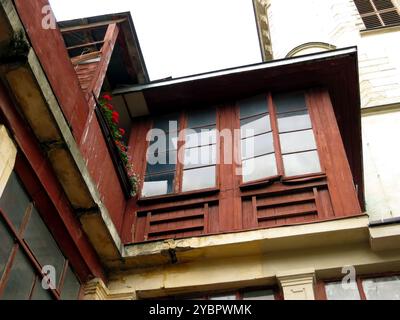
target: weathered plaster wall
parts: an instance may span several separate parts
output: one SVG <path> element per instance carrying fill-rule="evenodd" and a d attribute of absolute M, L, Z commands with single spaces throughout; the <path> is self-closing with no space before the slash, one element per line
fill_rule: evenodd
<path fill-rule="evenodd" d="M 400 27 L 391 27 L 373 31 L 363 31 L 365 28 L 353 0 L 304 0 L 300 1 L 290 0 L 269 0 L 268 12 L 274 59 L 283 58 L 296 47 L 309 42 L 323 42 L 331 44 L 337 47 L 358 46 L 359 56 L 359 68 L 361 99 L 361 108 L 368 108 L 400 104 Z M 372 220 L 394 216 L 400 216 L 399 208 L 400 188 L 400 172 L 398 166 L 400 156 L 395 140 L 399 135 L 399 121 L 398 112 L 381 115 L 370 114 L 367 118 L 363 118 L 364 158 L 365 183 L 367 208 Z M 296 54 L 300 55 L 320 51 L 322 48 L 308 48 Z M 400 9 L 400 0 L 393 1 Z"/>
<path fill-rule="evenodd" d="M 175 265 L 169 265 L 162 268 L 132 271 L 128 273 L 116 274 L 112 275 L 110 283 L 108 284 L 109 298 L 116 294 L 142 298 L 157 297 L 168 295 L 190 293 L 211 290 L 232 289 L 251 286 L 269 285 L 279 283 L 276 278 L 280 276 L 297 274 L 299 270 L 315 270 L 317 277 L 325 277 L 340 276 L 342 267 L 348 265 L 354 266 L 361 272 L 375 272 L 387 270 L 398 270 L 400 256 L 398 250 L 378 254 L 371 251 L 368 244 L 354 244 L 354 245 L 291 251 L 276 252 L 264 255 L 247 256 L 218 259 L 205 259 L 191 263 Z"/>
<path fill-rule="evenodd" d="M 389 218 L 400 217 L 400 150 L 399 146 L 400 128 L 400 106 L 394 111 L 364 115 L 362 119 L 363 129 L 363 143 L 365 170 L 366 186 L 365 191 L 367 202 L 367 209 L 372 221 Z"/>
<path fill-rule="evenodd" d="M 359 52 L 360 76 L 361 85 L 362 103 L 363 108 L 400 102 L 400 59 L 398 59 L 398 53 L 400 49 L 400 27 L 394 27 L 383 29 L 379 31 L 362 31 L 365 27 L 352 0 L 305 0 L 301 1 L 287 0 L 270 0 L 268 11 L 273 50 L 275 59 L 283 58 L 294 48 L 307 42 L 323 42 L 335 45 L 337 47 L 358 46 Z M 308 50 L 302 54 L 312 52 Z"/>

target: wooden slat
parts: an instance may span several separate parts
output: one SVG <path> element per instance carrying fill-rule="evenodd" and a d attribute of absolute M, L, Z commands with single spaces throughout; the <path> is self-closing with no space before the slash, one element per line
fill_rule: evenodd
<path fill-rule="evenodd" d="M 275 196 L 286 195 L 290 193 L 294 193 L 304 191 L 312 191 L 312 187 L 320 187 L 327 186 L 327 181 L 320 181 L 318 182 L 306 183 L 299 185 L 284 185 L 280 183 L 276 183 L 268 187 L 261 188 L 257 190 L 245 191 L 241 193 L 242 198 L 247 198 L 247 197 L 251 198 L 253 195 L 258 196 Z"/>
<path fill-rule="evenodd" d="M 167 217 L 163 216 L 162 214 L 158 215 L 152 215 L 150 222 L 151 224 L 167 222 L 179 220 L 185 220 L 192 219 L 198 217 L 203 217 L 206 215 L 202 212 L 190 214 L 186 214 L 184 211 L 183 213 L 171 216 L 171 212 L 170 215 Z M 207 206 L 209 205 L 207 204 L 206 204 Z"/>
<path fill-rule="evenodd" d="M 154 205 L 144 206 L 143 205 L 143 210 L 140 211 L 142 212 L 151 211 L 155 213 L 160 213 L 164 211 L 178 210 L 185 209 L 196 208 L 196 207 L 200 208 L 204 207 L 204 203 L 209 203 L 209 205 L 213 204 L 219 201 L 217 196 L 211 196 L 213 197 L 195 199 L 180 201 L 173 201 L 169 203 L 163 203 Z"/>
<path fill-rule="evenodd" d="M 198 223 L 190 226 L 178 228 L 170 228 L 172 229 L 164 228 L 158 228 L 160 229 L 154 232 L 149 232 L 148 234 L 148 238 L 150 237 L 167 234 L 176 233 L 180 232 L 179 233 L 187 231 L 199 230 L 204 228 L 204 227 L 203 223 Z"/>
<path fill-rule="evenodd" d="M 283 201 L 281 200 L 276 201 L 272 201 L 269 203 L 264 203 L 260 205 L 257 205 L 257 209 L 263 209 L 273 207 L 290 205 L 299 204 L 309 203 L 311 201 L 315 201 L 315 197 L 314 196 L 311 196 L 300 199 L 288 200 Z"/>
<path fill-rule="evenodd" d="M 86 61 L 97 58 L 101 56 L 101 52 L 100 51 L 97 51 L 93 52 L 81 55 L 77 57 L 72 58 L 71 61 L 74 65 L 76 65 L 85 61 Z"/>
<path fill-rule="evenodd" d="M 67 47 L 67 50 L 71 50 L 75 49 L 88 47 L 93 46 L 100 44 L 103 44 L 104 42 L 104 40 L 100 41 L 90 42 L 82 44 L 69 47 Z"/>
<path fill-rule="evenodd" d="M 118 24 L 123 22 L 126 21 L 126 17 L 122 19 L 114 20 L 107 20 L 107 21 L 91 23 L 83 25 L 77 26 L 68 27 L 60 28 L 61 33 L 65 33 L 78 32 L 85 31 L 93 29 L 95 29 L 107 26 L 113 24 Z"/>
<path fill-rule="evenodd" d="M 276 219 L 285 218 L 295 217 L 301 215 L 318 214 L 317 210 L 316 209 L 314 210 L 308 210 L 293 212 L 294 213 L 277 214 L 265 216 L 260 216 L 258 217 L 258 221 L 272 220 Z"/>

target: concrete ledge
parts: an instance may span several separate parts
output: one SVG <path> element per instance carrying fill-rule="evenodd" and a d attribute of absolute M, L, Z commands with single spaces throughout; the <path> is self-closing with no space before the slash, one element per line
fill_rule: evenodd
<path fill-rule="evenodd" d="M 124 252 L 125 268 L 143 267 L 175 263 L 183 263 L 208 258 L 224 258 L 247 255 L 260 254 L 277 251 L 318 247 L 342 244 L 347 244 L 363 242 L 367 243 L 369 239 L 368 228 L 369 219 L 367 215 L 348 218 L 300 225 L 288 226 L 266 229 L 207 236 L 175 240 L 160 241 L 148 243 L 126 245 Z"/>
<path fill-rule="evenodd" d="M 378 226 L 374 226 L 370 228 L 370 243 L 372 250 L 377 251 L 387 250 L 400 249 L 400 223 L 398 224 Z"/>

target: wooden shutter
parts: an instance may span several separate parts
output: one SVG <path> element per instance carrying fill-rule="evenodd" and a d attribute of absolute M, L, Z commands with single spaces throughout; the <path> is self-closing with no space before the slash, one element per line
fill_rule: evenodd
<path fill-rule="evenodd" d="M 394 5 L 391 0 L 354 0 L 355 4 L 367 29 L 388 26 L 393 25 L 400 24 L 400 16 L 398 10 Z"/>

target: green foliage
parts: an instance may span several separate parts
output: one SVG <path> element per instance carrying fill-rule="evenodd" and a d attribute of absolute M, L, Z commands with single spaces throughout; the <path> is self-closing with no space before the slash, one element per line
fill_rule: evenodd
<path fill-rule="evenodd" d="M 110 102 L 112 98 L 110 95 L 105 94 L 99 101 L 101 108 L 103 114 L 110 129 L 112 137 L 114 140 L 119 152 L 119 155 L 125 167 L 131 186 L 131 196 L 134 197 L 137 193 L 139 183 L 139 179 L 137 174 L 133 170 L 130 158 L 128 154 L 128 148 L 123 140 L 124 131 L 119 127 L 118 123 L 119 115 L 114 109 Z"/>
<path fill-rule="evenodd" d="M 10 41 L 7 47 L 2 50 L 3 52 L 0 56 L 0 61 L 9 62 L 15 62 L 23 60 L 26 60 L 29 52 L 30 46 L 24 35 L 25 34 L 21 31 L 13 34 L 13 36 Z"/>

